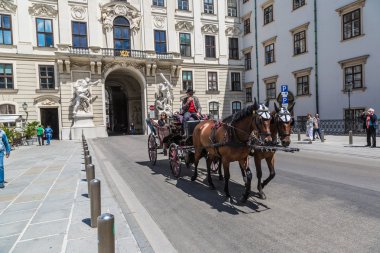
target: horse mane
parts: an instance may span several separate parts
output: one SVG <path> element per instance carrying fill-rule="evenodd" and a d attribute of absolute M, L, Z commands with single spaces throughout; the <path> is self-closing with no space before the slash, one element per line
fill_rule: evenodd
<path fill-rule="evenodd" d="M 229 116 L 228 116 L 222 120 L 224 124 L 225 123 L 235 123 L 247 117 L 248 116 L 252 115 L 253 111 L 256 110 L 256 105 L 254 104 L 252 105 L 250 105 L 235 113 Z"/>

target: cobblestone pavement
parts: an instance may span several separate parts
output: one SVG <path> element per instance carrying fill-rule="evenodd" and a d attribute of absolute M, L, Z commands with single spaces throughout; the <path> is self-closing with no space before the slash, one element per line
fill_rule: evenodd
<path fill-rule="evenodd" d="M 27 253 L 61 252 L 76 253 L 97 252 L 97 229 L 89 227 L 90 207 L 90 202 L 87 196 L 87 183 L 85 179 L 83 160 L 83 151 L 79 141 L 53 141 L 50 146 L 31 146 L 18 148 L 12 152 L 10 158 L 5 160 L 5 173 L 6 187 L 0 190 L 0 252 Z M 96 169 L 96 178 L 101 179 L 102 207 L 102 213 L 109 212 L 115 216 L 115 232 L 117 252 L 141 252 L 131 230 L 105 180 L 101 170 Z"/>

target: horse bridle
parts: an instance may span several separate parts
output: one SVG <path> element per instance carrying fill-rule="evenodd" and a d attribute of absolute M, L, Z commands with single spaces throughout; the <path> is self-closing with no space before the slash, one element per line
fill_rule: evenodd
<path fill-rule="evenodd" d="M 280 121 L 284 123 L 291 123 L 292 118 L 290 112 L 286 111 L 287 112 L 280 113 L 276 113 L 276 116 L 274 117 L 275 123 L 276 123 L 279 136 L 283 138 L 283 137 L 287 137 L 291 135 L 289 131 L 289 133 L 284 133 L 281 128 L 278 128 Z"/>
<path fill-rule="evenodd" d="M 260 120 L 261 122 L 264 118 L 264 122 L 266 120 L 270 120 L 271 118 L 271 117 L 270 113 L 268 109 L 260 109 L 254 112 L 255 113 L 260 116 L 259 117 L 255 117 L 255 123 L 257 126 L 261 123 L 257 121 Z M 263 133 L 259 131 L 258 135 L 266 137 L 271 135 L 271 133 L 269 132 Z"/>

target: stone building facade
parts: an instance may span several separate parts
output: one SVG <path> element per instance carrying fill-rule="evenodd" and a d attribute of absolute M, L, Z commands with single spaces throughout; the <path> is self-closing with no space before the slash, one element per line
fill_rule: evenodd
<path fill-rule="evenodd" d="M 79 132 L 74 130 L 73 103 L 75 81 L 88 77 L 92 81 L 100 80 L 100 84 L 90 87 L 91 95 L 96 98 L 91 105 L 91 112 L 94 125 L 88 133 L 89 137 L 104 136 L 111 132 L 124 132 L 132 122 L 139 133 L 146 132 L 144 120 L 149 113 L 149 107 L 155 103 L 156 84 L 162 82 L 160 72 L 174 85 L 174 108 L 180 108 L 180 98 L 184 96 L 186 88 L 193 88 L 201 103 L 204 113 L 210 113 L 220 118 L 228 115 L 244 106 L 247 98 L 251 102 L 251 96 L 246 94 L 242 53 L 242 25 L 239 15 L 239 4 L 232 4 L 225 1 L 212 1 L 194 0 L 190 1 L 158 0 L 149 1 L 141 0 L 117 1 L 91 0 L 0 0 L 1 35 L 0 42 L 0 114 L 20 114 L 29 121 L 36 120 L 53 126 L 56 138 L 67 139 L 79 138 Z"/>

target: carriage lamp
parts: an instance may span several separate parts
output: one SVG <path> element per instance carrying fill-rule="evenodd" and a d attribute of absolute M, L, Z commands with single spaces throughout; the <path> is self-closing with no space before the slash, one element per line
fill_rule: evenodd
<path fill-rule="evenodd" d="M 22 105 L 23 110 L 26 112 L 27 112 L 28 106 L 28 105 L 25 101 Z"/>

